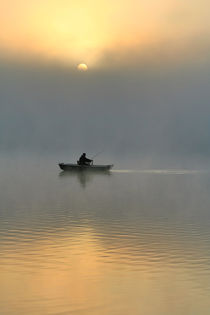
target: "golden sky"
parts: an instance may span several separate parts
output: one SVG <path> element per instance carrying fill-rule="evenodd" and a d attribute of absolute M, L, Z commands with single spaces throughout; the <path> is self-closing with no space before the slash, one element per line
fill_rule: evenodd
<path fill-rule="evenodd" d="M 162 43 L 166 46 L 179 47 L 187 46 L 188 41 L 192 43 L 197 40 L 209 36 L 210 24 L 208 16 L 209 4 L 206 0 L 187 0 L 183 1 L 171 0 L 101 0 L 22 0 L 0 0 L 0 18 L 1 22 L 0 35 L 1 50 L 5 53 L 33 56 L 34 55 L 43 58 L 55 59 L 73 64 L 83 62 L 89 65 L 97 65 L 107 52 L 121 53 L 126 50 L 140 52 Z"/>

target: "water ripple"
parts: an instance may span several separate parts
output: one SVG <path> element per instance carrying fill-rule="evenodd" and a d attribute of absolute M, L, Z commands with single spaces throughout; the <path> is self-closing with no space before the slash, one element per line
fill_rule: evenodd
<path fill-rule="evenodd" d="M 71 176 L 51 182 L 47 179 L 45 194 L 43 194 L 43 187 L 39 188 L 39 180 L 35 185 L 36 196 L 27 199 L 28 194 L 20 192 L 15 196 L 15 203 L 10 203 L 10 199 L 2 196 L 4 206 L 0 210 L 0 245 L 1 255 L 0 260 L 1 278 L 0 287 L 3 295 L 0 299 L 0 304 L 3 314 L 124 314 L 128 313 L 137 314 L 187 314 L 189 301 L 197 313 L 208 315 L 210 304 L 210 215 L 209 211 L 210 199 L 209 195 L 210 181 L 207 175 L 203 176 L 201 171 L 166 170 L 122 171 L 114 171 L 110 177 L 93 177 L 90 185 L 85 188 Z M 175 306 L 174 312 L 168 305 L 164 311 L 156 306 L 167 300 L 170 305 L 176 305 L 175 301 L 179 300 L 181 306 Z M 139 300 L 145 311 L 149 300 L 157 301 L 148 312 L 139 313 Z M 184 176 L 155 176 L 164 174 Z M 198 298 L 201 303 L 195 303 Z M 195 175 L 192 180 L 190 174 Z M 27 184 L 23 187 L 27 191 Z"/>

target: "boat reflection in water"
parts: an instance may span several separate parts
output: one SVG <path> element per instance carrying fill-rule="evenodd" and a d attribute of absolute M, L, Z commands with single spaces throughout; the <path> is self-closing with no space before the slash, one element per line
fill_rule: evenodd
<path fill-rule="evenodd" d="M 92 181 L 94 177 L 103 176 L 110 176 L 113 174 L 108 170 L 101 171 L 97 170 L 93 170 L 95 171 L 90 170 L 80 171 L 76 170 L 73 170 L 69 171 L 63 171 L 59 173 L 59 177 L 64 178 L 70 178 L 76 177 L 81 186 L 84 188 L 86 187 L 88 183 Z"/>

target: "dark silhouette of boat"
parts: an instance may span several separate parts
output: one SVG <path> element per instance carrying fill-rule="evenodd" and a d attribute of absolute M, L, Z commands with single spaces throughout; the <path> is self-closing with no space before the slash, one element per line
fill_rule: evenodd
<path fill-rule="evenodd" d="M 59 167 L 64 171 L 108 171 L 114 166 L 112 165 L 92 165 L 94 164 L 86 165 L 73 164 L 67 163 L 58 163 Z"/>

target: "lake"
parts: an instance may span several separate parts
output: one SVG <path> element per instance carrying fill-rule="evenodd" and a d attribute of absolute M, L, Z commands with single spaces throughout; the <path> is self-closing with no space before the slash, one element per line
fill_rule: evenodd
<path fill-rule="evenodd" d="M 4 156 L 0 158 L 0 284 L 0 314 L 75 314 L 154 315 L 186 315 L 209 314 L 210 306 L 210 172 L 204 170 L 162 169 L 141 170 L 141 165 L 134 169 L 121 169 L 116 166 L 109 174 L 97 173 L 64 173 L 59 170 L 56 159 L 23 157 L 11 157 Z"/>

